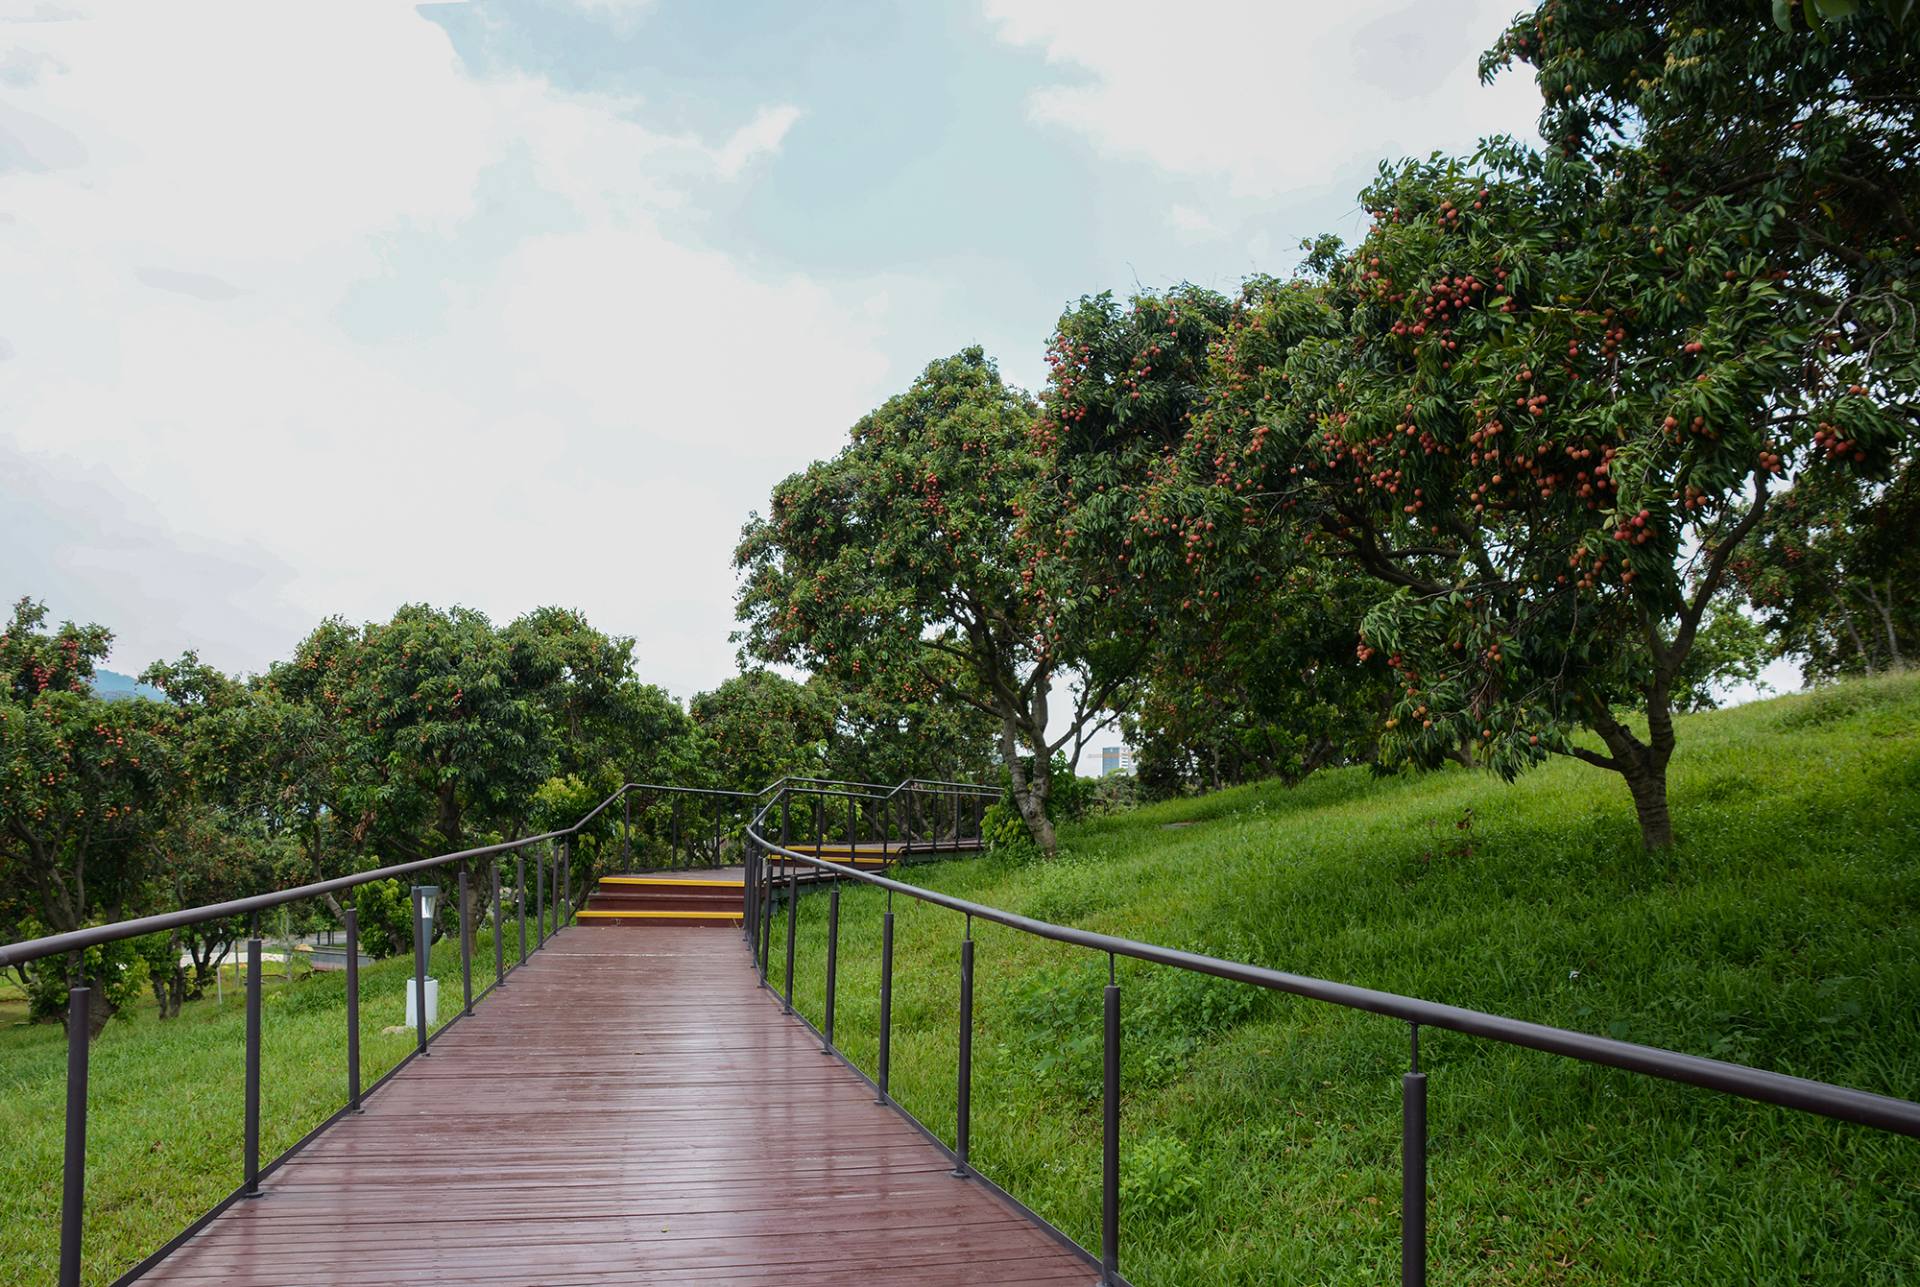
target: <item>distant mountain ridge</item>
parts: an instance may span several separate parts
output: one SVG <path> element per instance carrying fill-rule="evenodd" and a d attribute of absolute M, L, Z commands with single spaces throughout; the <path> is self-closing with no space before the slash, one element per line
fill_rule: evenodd
<path fill-rule="evenodd" d="M 164 700 L 164 693 L 157 688 L 140 682 L 131 676 L 106 669 L 96 669 L 92 685 L 96 694 L 105 700 L 128 700 L 136 698 Z"/>

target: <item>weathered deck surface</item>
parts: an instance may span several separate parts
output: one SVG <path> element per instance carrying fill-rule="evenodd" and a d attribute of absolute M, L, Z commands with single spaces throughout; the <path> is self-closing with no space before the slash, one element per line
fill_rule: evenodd
<path fill-rule="evenodd" d="M 260 1199 L 238 1203 L 142 1279 L 151 1283 L 271 1285 L 740 1283 L 1013 1284 L 1092 1282 L 1094 1271 L 976 1183 L 950 1177 L 948 1160 L 854 1076 L 757 986 L 737 930 L 665 927 L 624 934 L 568 928 L 409 1067 L 264 1181 Z"/>

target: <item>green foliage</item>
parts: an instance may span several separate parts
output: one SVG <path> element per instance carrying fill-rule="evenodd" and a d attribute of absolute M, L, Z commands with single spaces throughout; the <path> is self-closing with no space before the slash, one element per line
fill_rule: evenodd
<path fill-rule="evenodd" d="M 362 949 L 377 957 L 391 957 L 412 953 L 414 942 L 412 898 L 410 887 L 400 879 L 386 879 L 357 886 L 353 891 L 353 904 L 357 916 Z"/>
<path fill-rule="evenodd" d="M 748 670 L 723 682 L 716 690 L 695 696 L 690 706 L 691 719 L 703 736 L 713 784 L 735 790 L 756 791 L 786 776 L 826 776 L 825 744 L 832 728 L 833 708 L 821 699 L 820 691 L 767 670 Z"/>
<path fill-rule="evenodd" d="M 35 1021 L 63 1021 L 69 1009 L 70 989 L 81 979 L 94 992 L 89 1002 L 97 1029 L 139 998 L 148 978 L 147 954 L 136 941 L 122 940 L 85 949 L 76 972 L 67 957 L 42 958 L 25 966 L 28 1019 Z"/>
<path fill-rule="evenodd" d="M 1125 1208 L 1157 1223 L 1170 1224 L 1188 1213 L 1203 1189 L 1203 1181 L 1196 1169 L 1188 1146 L 1179 1139 L 1168 1136 L 1149 1136 L 1125 1150 L 1122 1169 L 1121 1202 Z"/>
<path fill-rule="evenodd" d="M 43 634 L 44 608 L 23 598 L 0 637 L 0 673 L 7 677 L 7 690 L 0 698 L 0 891 L 0 914 L 14 922 L 3 929 L 24 938 L 29 920 L 53 933 L 75 930 L 92 921 L 118 919 L 142 894 L 146 846 L 166 815 L 175 756 L 163 707 L 144 700 L 109 702 L 93 696 L 87 681 L 112 642 L 105 628 L 69 624 Z M 109 1003 L 117 993 L 111 980 L 99 979 Z M 101 1021 L 112 1012 L 101 1006 Z"/>
<path fill-rule="evenodd" d="M 1034 590 L 1035 574 L 1022 536 L 1040 473 L 1026 437 L 1034 405 L 1006 383 L 979 348 L 930 364 L 910 388 L 857 422 L 842 452 L 778 484 L 765 517 L 750 517 L 735 555 L 744 576 L 738 604 L 744 656 L 806 668 L 848 691 L 866 691 L 893 705 L 933 699 L 973 707 L 998 723 L 1004 750 L 1023 742 L 1039 759 L 1033 784 L 1016 764 L 1013 788 L 1037 842 L 1049 850 L 1053 839 L 1044 817 L 1048 759 L 1083 727 L 1091 709 L 1055 742 L 1048 738 L 1048 697 L 1054 676 L 1072 671 L 1088 636 L 1068 633 Z"/>
<path fill-rule="evenodd" d="M 1884 487 L 1830 472 L 1805 475 L 1769 509 L 1747 549 L 1731 565 L 1739 585 L 1783 651 L 1799 657 L 1808 682 L 1901 667 L 1920 652 L 1920 551 L 1912 537 L 1920 527 L 1920 472 L 1909 454 Z"/>

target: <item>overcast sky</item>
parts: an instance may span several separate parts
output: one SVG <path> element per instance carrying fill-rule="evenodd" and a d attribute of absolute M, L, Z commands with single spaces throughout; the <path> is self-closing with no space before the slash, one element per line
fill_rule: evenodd
<path fill-rule="evenodd" d="M 1538 99 L 1521 77 L 1479 87 L 1474 62 L 1517 0 L 1137 4 L 1098 0 L 969 0 L 905 5 L 589 0 L 537 4 L 0 3 L 0 591 L 116 630 L 115 668 L 130 671 L 190 647 L 229 671 L 263 669 L 328 614 L 382 620 L 404 601 L 473 605 L 502 622 L 543 602 L 579 607 L 601 628 L 635 636 L 640 673 L 684 698 L 733 671 L 731 549 L 742 520 L 779 478 L 836 449 L 851 423 L 936 357 L 981 342 L 1016 383 L 1037 385 L 1050 323 L 1079 294 L 1191 281 L 1230 289 L 1246 272 L 1290 270 L 1302 236 L 1358 230 L 1354 195 L 1382 157 L 1468 147 L 1489 132 L 1530 134 Z"/>

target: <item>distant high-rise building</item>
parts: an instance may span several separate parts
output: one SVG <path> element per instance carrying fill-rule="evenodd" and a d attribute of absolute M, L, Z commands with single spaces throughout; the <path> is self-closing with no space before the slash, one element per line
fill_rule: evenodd
<path fill-rule="evenodd" d="M 1123 745 L 1102 747 L 1102 776 L 1110 776 L 1119 773 L 1131 773 L 1133 769 L 1133 759 L 1130 747 Z"/>

